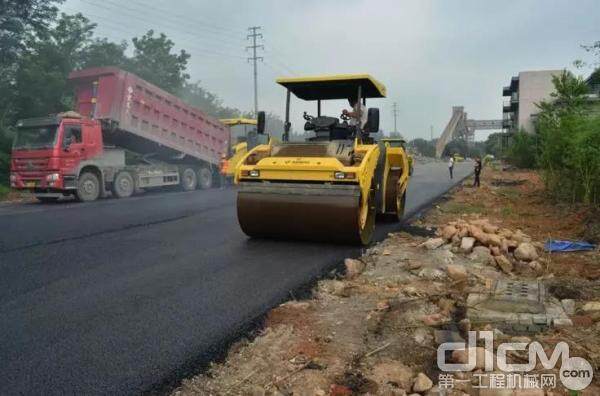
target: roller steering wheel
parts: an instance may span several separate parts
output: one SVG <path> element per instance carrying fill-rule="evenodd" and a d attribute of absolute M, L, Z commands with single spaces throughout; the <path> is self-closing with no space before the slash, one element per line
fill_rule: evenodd
<path fill-rule="evenodd" d="M 314 117 L 308 114 L 306 113 L 308 112 L 305 112 L 303 113 L 303 117 L 306 121 L 310 121 L 314 119 Z"/>

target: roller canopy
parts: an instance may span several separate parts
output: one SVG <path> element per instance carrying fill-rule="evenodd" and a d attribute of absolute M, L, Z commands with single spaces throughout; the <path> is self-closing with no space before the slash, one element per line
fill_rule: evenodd
<path fill-rule="evenodd" d="M 363 98 L 380 98 L 386 96 L 386 89 L 384 85 L 369 75 L 367 74 L 342 74 L 340 75 L 317 76 L 309 77 L 285 78 L 280 78 L 275 81 L 281 85 L 287 88 L 296 96 L 301 99 L 308 100 L 346 99 L 350 97 L 356 97 L 359 85 L 361 88 Z"/>

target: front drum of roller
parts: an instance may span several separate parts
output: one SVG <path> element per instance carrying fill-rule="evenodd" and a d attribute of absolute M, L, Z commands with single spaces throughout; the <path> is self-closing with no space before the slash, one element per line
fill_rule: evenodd
<path fill-rule="evenodd" d="M 367 218 L 366 224 L 360 225 L 360 192 L 358 186 L 331 186 L 302 184 L 298 185 L 285 183 L 262 185 L 258 183 L 248 183 L 253 185 L 244 187 L 238 192 L 237 203 L 238 221 L 244 233 L 252 237 L 301 240 L 357 244 L 369 244 L 371 237 L 373 224 L 370 218 Z"/>

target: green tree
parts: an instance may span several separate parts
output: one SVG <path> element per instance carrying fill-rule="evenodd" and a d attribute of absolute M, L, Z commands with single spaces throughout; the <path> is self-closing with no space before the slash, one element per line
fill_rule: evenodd
<path fill-rule="evenodd" d="M 554 100 L 542 102 L 537 106 L 541 109 L 538 115 L 537 130 L 539 137 L 539 163 L 546 186 L 555 198 L 574 202 L 580 200 L 587 203 L 598 202 L 600 183 L 599 177 L 600 169 L 600 119 L 591 115 L 586 97 L 588 89 L 582 79 L 565 72 L 553 80 L 556 92 L 552 96 Z"/>
<path fill-rule="evenodd" d="M 55 27 L 48 31 L 48 37 L 41 41 L 35 37 L 30 37 L 27 43 L 28 51 L 20 59 L 15 79 L 18 97 L 15 103 L 20 118 L 36 116 L 63 111 L 70 107 L 72 98 L 71 89 L 67 84 L 68 73 L 79 66 L 79 62 L 92 38 L 95 25 L 81 14 L 71 15 L 62 14 Z"/>
<path fill-rule="evenodd" d="M 435 157 L 435 145 L 434 141 L 428 141 L 421 138 L 417 138 L 409 142 L 409 146 L 413 148 L 416 151 L 423 156 L 430 157 Z"/>
<path fill-rule="evenodd" d="M 200 109 L 211 116 L 219 118 L 233 118 L 242 116 L 240 110 L 224 106 L 222 100 L 216 95 L 208 91 L 201 86 L 199 81 L 194 83 L 184 83 L 183 87 L 177 93 L 179 97 L 187 103 Z"/>
<path fill-rule="evenodd" d="M 468 142 L 463 139 L 456 139 L 449 142 L 446 146 L 443 152 L 442 156 L 447 157 L 445 156 L 450 156 L 455 154 L 459 154 L 463 157 L 469 157 L 469 151 Z"/>
<path fill-rule="evenodd" d="M 596 199 L 600 189 L 600 118 L 581 120 L 572 142 L 572 150 L 567 157 L 567 164 L 575 171 L 577 179 L 581 180 L 582 196 L 583 203 L 590 204 Z"/>
<path fill-rule="evenodd" d="M 0 66 L 2 69 L 2 77 L 6 77 L 7 72 L 14 66 L 20 55 L 26 48 L 26 37 L 33 34 L 40 36 L 45 35 L 48 29 L 50 24 L 56 17 L 58 10 L 55 4 L 62 3 L 63 0 L 3 0 L 0 7 Z"/>
<path fill-rule="evenodd" d="M 0 132 L 0 186 L 8 182 L 9 154 L 14 131 L 12 127 L 18 114 L 15 104 L 19 96 L 15 81 L 19 61 L 22 55 L 27 52 L 27 42 L 30 37 L 45 37 L 50 25 L 54 21 L 58 11 L 56 4 L 62 3 L 62 0 L 3 0 L 0 4 Z"/>
<path fill-rule="evenodd" d="M 588 92 L 588 87 L 581 77 L 575 76 L 571 73 L 567 71 L 563 71 L 560 75 L 551 77 L 555 90 L 550 96 L 553 99 L 551 103 L 546 102 L 542 102 L 539 107 L 543 109 L 544 106 L 549 106 L 553 111 L 562 113 L 563 114 L 569 114 L 581 112 L 585 104 L 585 96 Z"/>
<path fill-rule="evenodd" d="M 535 167 L 536 163 L 536 151 L 537 141 L 536 136 L 530 134 L 523 130 L 522 130 L 514 134 L 512 143 L 507 151 L 507 158 L 510 163 L 520 168 L 526 168 L 530 169 Z"/>
<path fill-rule="evenodd" d="M 403 135 L 399 132 L 390 132 L 387 134 L 390 138 L 399 139 L 404 139 Z"/>
<path fill-rule="evenodd" d="M 81 54 L 78 64 L 79 68 L 97 67 L 106 66 L 114 66 L 126 69 L 129 69 L 128 59 L 125 53 L 127 46 L 127 42 L 115 43 L 111 42 L 104 38 L 96 38 L 90 42 Z"/>
<path fill-rule="evenodd" d="M 505 135 L 504 133 L 491 133 L 487 138 L 484 144 L 484 151 L 486 154 L 490 154 L 496 157 L 501 157 L 502 155 L 503 140 Z"/>
<path fill-rule="evenodd" d="M 189 79 L 189 75 L 186 73 L 187 63 L 190 56 L 184 49 L 177 53 L 172 53 L 175 43 L 162 33 L 157 37 L 154 36 L 154 30 L 149 30 L 145 35 L 140 38 L 133 38 L 134 53 L 129 66 L 130 70 L 142 78 L 171 93 L 176 94 L 184 87 L 184 83 Z"/>

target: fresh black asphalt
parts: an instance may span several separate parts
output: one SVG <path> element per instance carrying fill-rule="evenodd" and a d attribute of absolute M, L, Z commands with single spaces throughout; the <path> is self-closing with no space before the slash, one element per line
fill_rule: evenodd
<path fill-rule="evenodd" d="M 215 189 L 188 193 L 170 192 L 153 193 L 122 200 L 108 199 L 86 204 L 63 202 L 55 204 L 0 204 L 0 395 L 23 394 L 136 394 L 149 391 L 180 377 L 218 353 L 224 342 L 236 336 L 271 307 L 290 297 L 290 292 L 332 269 L 345 257 L 359 255 L 360 248 L 340 245 L 247 239 L 236 224 L 235 189 Z M 454 181 L 449 180 L 445 163 L 417 164 L 409 186 L 406 213 L 410 214 L 444 192 L 456 181 L 470 172 L 472 164 L 456 164 Z M 398 224 L 378 224 L 377 239 L 398 228 Z"/>

